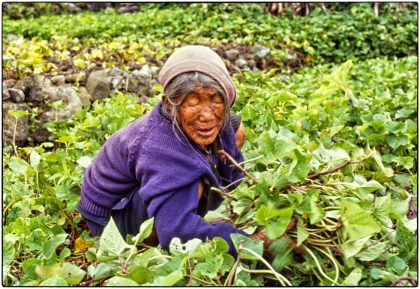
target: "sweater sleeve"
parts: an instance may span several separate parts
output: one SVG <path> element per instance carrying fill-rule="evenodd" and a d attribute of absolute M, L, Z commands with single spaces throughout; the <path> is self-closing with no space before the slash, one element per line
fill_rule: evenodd
<path fill-rule="evenodd" d="M 188 185 L 151 200 L 148 211 L 149 215 L 155 217 L 155 226 L 159 241 L 163 248 L 168 248 L 171 240 L 175 237 L 179 237 L 183 243 L 194 238 L 198 238 L 204 241 L 212 239 L 217 236 L 225 239 L 229 245 L 229 254 L 233 255 L 237 254 L 230 237 L 230 233 L 236 233 L 245 234 L 244 232 L 234 229 L 232 225 L 221 223 L 210 224 L 204 221 L 197 213 L 198 205 L 198 182 L 194 182 Z"/>
<path fill-rule="evenodd" d="M 128 127 L 111 136 L 103 146 L 98 154 L 96 158 L 86 171 L 84 177 L 81 194 L 81 199 L 78 207 L 83 216 L 98 223 L 104 223 L 109 217 L 111 212 L 111 208 L 122 198 L 138 184 L 134 176 L 130 172 L 128 165 L 129 146 L 133 137 L 128 130 L 131 129 Z"/>

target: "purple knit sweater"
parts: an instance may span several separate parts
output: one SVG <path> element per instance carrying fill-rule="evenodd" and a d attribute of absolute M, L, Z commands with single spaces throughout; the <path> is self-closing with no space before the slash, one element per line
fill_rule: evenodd
<path fill-rule="evenodd" d="M 197 146 L 188 142 L 183 135 L 179 133 L 175 134 L 171 120 L 162 113 L 161 101 L 153 110 L 148 117 L 142 117 L 110 137 L 99 152 L 95 160 L 85 173 L 79 207 L 81 211 L 98 219 L 103 220 L 103 224 L 108 221 L 113 207 L 135 188 L 139 187 L 138 192 L 146 204 L 148 217 L 155 217 L 155 227 L 160 244 L 166 249 L 173 237 L 178 237 L 184 242 L 194 238 L 198 238 L 204 241 L 217 236 L 224 238 L 230 245 L 230 253 L 235 252 L 229 235 L 233 233 L 245 233 L 235 229 L 230 225 L 221 223 L 210 224 L 202 220 L 197 211 L 199 202 L 197 193 L 200 179 L 206 177 L 213 186 L 220 187 L 243 177 L 242 173 L 228 163 L 219 162 L 217 170 L 222 180 L 222 185 L 215 175 L 207 159 Z M 235 144 L 235 136 L 232 127 L 229 127 L 220 133 L 220 138 L 223 149 L 240 162 L 244 159 Z"/>

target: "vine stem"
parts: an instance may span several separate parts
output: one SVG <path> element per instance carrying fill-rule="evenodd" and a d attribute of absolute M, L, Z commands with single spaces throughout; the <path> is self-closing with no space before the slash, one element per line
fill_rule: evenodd
<path fill-rule="evenodd" d="M 254 161 L 263 157 L 265 155 L 260 155 L 256 157 L 248 160 L 246 160 L 240 163 L 237 164 L 242 165 L 244 164 L 247 163 Z"/>
<path fill-rule="evenodd" d="M 220 150 L 217 152 L 223 155 L 237 168 L 249 178 L 253 181 L 253 184 L 256 184 L 257 182 L 257 180 L 253 177 L 243 168 L 234 160 L 232 156 L 230 156 L 227 152 L 223 150 Z"/>
<path fill-rule="evenodd" d="M 242 247 L 240 245 L 239 250 L 239 251 L 243 250 L 253 255 L 257 258 L 265 265 L 270 269 L 266 271 L 274 275 L 277 279 L 283 286 L 287 285 L 289 286 L 293 286 L 290 282 L 289 280 L 279 273 L 275 271 L 273 267 L 261 256 L 254 251 L 248 248 Z"/>
<path fill-rule="evenodd" d="M 215 187 L 211 187 L 211 190 L 218 192 L 219 194 L 226 197 L 231 200 L 235 200 L 237 199 L 228 193 L 222 190 Z"/>
<path fill-rule="evenodd" d="M 14 151 L 15 156 L 18 156 L 18 154 L 16 146 L 16 137 L 17 127 L 18 121 L 19 119 L 17 118 L 14 125 L 13 135 L 13 139 L 12 143 Z"/>
<path fill-rule="evenodd" d="M 401 284 L 403 280 L 404 281 L 408 281 L 412 286 L 416 286 L 418 285 L 418 281 L 415 278 L 411 277 L 402 277 L 398 279 L 388 286 L 396 286 L 397 284 Z"/>
<path fill-rule="evenodd" d="M 191 263 L 189 257 L 187 260 L 188 262 L 188 266 L 190 275 L 189 276 L 189 280 L 187 284 L 185 285 L 187 286 L 191 286 L 191 285 L 193 278 L 193 273 Z"/>
<path fill-rule="evenodd" d="M 241 181 L 245 179 L 245 177 L 243 178 L 241 178 L 235 181 L 234 181 L 226 186 L 222 188 L 224 189 L 222 190 L 226 190 L 230 187 L 238 183 L 243 182 Z"/>
<path fill-rule="evenodd" d="M 340 285 L 339 284 L 328 276 L 322 269 L 318 261 L 318 260 L 314 254 L 307 246 L 303 245 L 304 249 L 305 247 L 306 252 L 308 252 L 311 257 L 312 257 L 316 264 L 320 274 L 328 280 L 336 285 Z"/>
<path fill-rule="evenodd" d="M 362 159 L 353 161 L 350 160 L 334 168 L 324 171 L 317 173 L 312 174 L 306 177 L 306 179 L 310 179 L 303 184 L 311 183 L 310 182 L 309 180 L 315 179 L 323 175 L 330 174 L 339 170 L 351 164 L 354 164 L 362 162 L 368 159 L 372 156 L 374 152 L 371 153 Z"/>
<path fill-rule="evenodd" d="M 232 286 L 233 281 L 236 274 L 237 269 L 240 263 L 240 254 L 238 253 L 236 260 L 236 261 L 233 266 L 230 272 L 229 273 L 225 283 L 224 286 Z"/>
<path fill-rule="evenodd" d="M 313 247 L 317 250 L 322 253 L 328 258 L 331 260 L 334 265 L 336 273 L 336 278 L 335 276 L 334 282 L 337 284 L 339 276 L 339 267 L 336 260 L 329 254 L 321 249 L 317 247 Z"/>

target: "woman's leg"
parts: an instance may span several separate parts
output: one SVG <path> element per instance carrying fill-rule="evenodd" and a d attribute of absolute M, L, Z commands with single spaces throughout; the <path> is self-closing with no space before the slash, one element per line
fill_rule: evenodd
<path fill-rule="evenodd" d="M 137 188 L 125 198 L 122 199 L 119 203 L 115 205 L 111 211 L 111 216 L 114 220 L 121 234 L 125 238 L 126 234 L 136 235 L 139 231 L 140 226 L 147 218 L 147 210 L 146 206 L 139 193 L 139 188 Z"/>

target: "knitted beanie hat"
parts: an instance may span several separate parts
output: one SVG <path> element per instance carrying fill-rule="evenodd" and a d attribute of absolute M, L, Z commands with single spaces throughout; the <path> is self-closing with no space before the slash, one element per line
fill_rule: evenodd
<path fill-rule="evenodd" d="M 159 73 L 158 79 L 161 85 L 165 88 L 173 78 L 180 74 L 187 72 L 195 71 L 203 73 L 215 79 L 219 83 L 226 93 L 230 106 L 233 106 L 236 96 L 236 90 L 225 65 L 219 55 L 208 47 L 199 45 L 193 45 L 187 46 L 178 49 L 169 57 Z"/>

